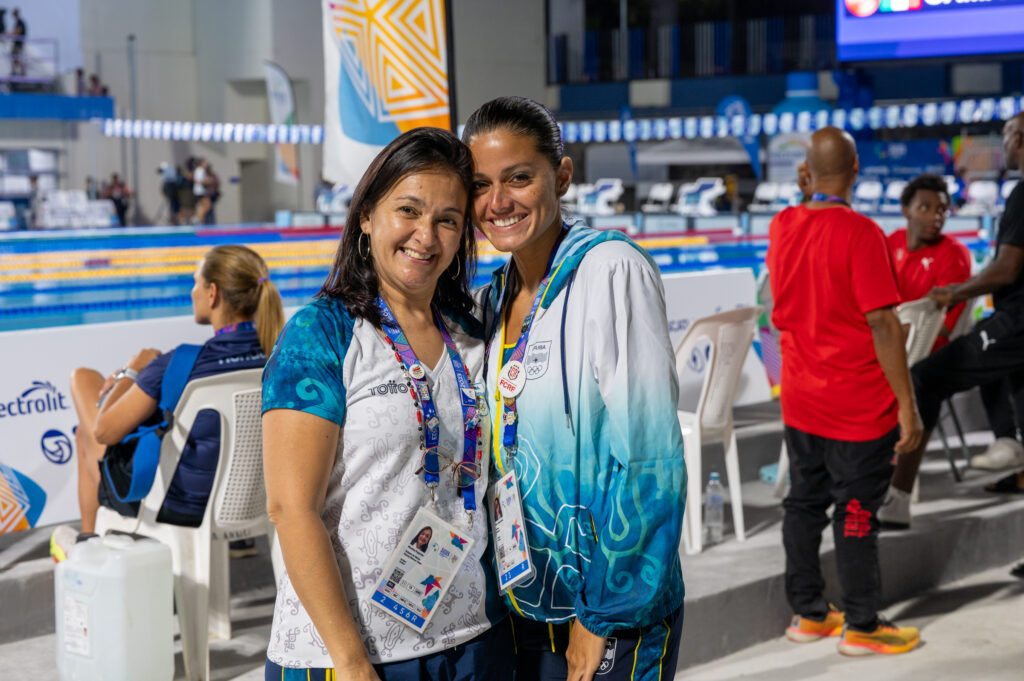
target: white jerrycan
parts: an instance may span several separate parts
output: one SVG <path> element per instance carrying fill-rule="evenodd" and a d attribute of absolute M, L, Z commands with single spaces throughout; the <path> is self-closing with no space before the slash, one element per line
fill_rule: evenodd
<path fill-rule="evenodd" d="M 173 640 L 173 582 L 171 553 L 168 547 L 153 540 L 136 540 L 124 535 L 111 535 L 101 538 L 93 538 L 74 546 L 67 559 L 55 567 L 55 600 L 58 674 L 60 681 L 171 681 L 174 673 Z"/>

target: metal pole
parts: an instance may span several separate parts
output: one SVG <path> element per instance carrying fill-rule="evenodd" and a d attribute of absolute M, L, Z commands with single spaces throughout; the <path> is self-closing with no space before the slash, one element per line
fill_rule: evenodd
<path fill-rule="evenodd" d="M 628 23 L 627 8 L 628 0 L 619 0 L 619 40 L 620 50 L 619 55 L 620 59 L 619 70 L 619 75 L 621 79 L 627 79 L 629 71 L 628 32 Z"/>
<path fill-rule="evenodd" d="M 445 33 L 447 49 L 446 61 L 448 80 L 448 88 L 450 119 L 451 131 L 457 134 L 459 122 L 457 115 L 455 48 L 453 38 L 454 34 L 453 27 L 454 23 L 451 0 L 445 0 L 444 6 L 445 18 Z"/>
<path fill-rule="evenodd" d="M 127 38 L 127 52 L 129 76 L 130 115 L 132 120 L 138 120 L 136 76 L 135 34 L 129 34 Z M 132 224 L 138 224 L 139 218 L 139 205 L 138 196 L 140 191 L 139 180 L 138 139 L 133 136 L 131 142 L 132 170 L 132 179 L 131 186 L 134 193 L 132 201 Z"/>

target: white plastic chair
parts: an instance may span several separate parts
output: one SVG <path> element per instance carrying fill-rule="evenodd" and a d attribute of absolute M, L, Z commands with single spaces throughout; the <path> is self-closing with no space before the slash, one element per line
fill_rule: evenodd
<path fill-rule="evenodd" d="M 133 533 L 157 539 L 171 548 L 175 585 L 175 594 L 186 674 L 189 681 L 206 681 L 210 678 L 208 638 L 231 639 L 228 542 L 267 534 L 274 545 L 273 528 L 267 516 L 262 459 L 261 398 L 261 369 L 249 369 L 193 380 L 186 386 L 174 414 L 172 425 L 163 440 L 159 465 L 151 492 L 141 501 L 138 518 L 127 518 L 110 509 L 100 507 L 97 519 L 97 533 L 101 535 L 112 530 Z M 217 410 L 221 421 L 220 453 L 210 497 L 200 527 L 192 528 L 160 523 L 156 519 L 179 462 L 180 455 L 198 412 L 207 409 Z M 275 579 L 283 570 L 278 555 L 273 552 Z"/>
<path fill-rule="evenodd" d="M 645 203 L 641 207 L 642 212 L 664 213 L 668 211 L 672 198 L 674 189 L 672 182 L 654 183 L 650 189 Z"/>
<path fill-rule="evenodd" d="M 1015 178 L 1004 180 L 1000 186 L 999 197 L 997 203 L 997 212 L 1001 213 L 1005 206 L 1006 201 L 1020 180 Z"/>
<path fill-rule="evenodd" d="M 801 202 L 802 194 L 799 185 L 795 182 L 785 182 L 778 185 L 777 194 L 771 209 L 777 212 L 789 207 L 797 205 Z"/>
<path fill-rule="evenodd" d="M 908 366 L 912 366 L 929 355 L 942 328 L 946 311 L 938 306 L 935 302 L 928 298 L 918 299 L 897 306 L 896 313 L 902 325 L 909 325 L 909 330 L 905 345 Z"/>
<path fill-rule="evenodd" d="M 702 549 L 702 444 L 722 442 L 725 447 L 726 474 L 735 532 L 738 541 L 745 541 L 741 486 L 737 446 L 733 425 L 733 405 L 746 354 L 751 346 L 760 306 L 740 308 L 698 319 L 689 328 L 676 350 L 676 370 L 682 384 L 687 374 L 703 373 L 699 400 L 694 412 L 676 409 L 684 441 L 684 454 L 688 477 L 687 505 L 684 521 L 684 544 L 688 553 L 699 553 Z"/>
<path fill-rule="evenodd" d="M 877 212 L 883 195 L 883 186 L 881 182 L 876 180 L 863 180 L 855 186 L 853 194 L 852 208 L 858 212 L 869 213 Z"/>
<path fill-rule="evenodd" d="M 749 212 L 769 212 L 777 198 L 779 193 L 779 187 L 778 183 L 765 181 L 759 183 L 755 189 L 752 202 L 748 207 Z"/>
<path fill-rule="evenodd" d="M 900 213 L 902 210 L 901 200 L 902 194 L 908 183 L 906 180 L 892 180 L 886 184 L 882 202 L 880 209 L 882 213 Z"/>

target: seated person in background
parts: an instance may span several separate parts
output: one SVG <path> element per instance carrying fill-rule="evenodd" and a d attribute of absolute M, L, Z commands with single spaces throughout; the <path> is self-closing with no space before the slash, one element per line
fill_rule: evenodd
<path fill-rule="evenodd" d="M 934 288 L 928 295 L 944 308 L 983 295 L 992 294 L 995 311 L 991 316 L 975 325 L 971 332 L 954 340 L 915 365 L 911 371 L 926 436 L 914 451 L 899 458 L 892 482 L 893 487 L 909 494 L 916 479 L 927 437 L 935 427 L 942 402 L 958 392 L 1008 379 L 1014 401 L 1024 400 L 1024 183 L 1017 185 L 1008 198 L 999 225 L 995 257 L 984 269 L 966 282 Z M 1024 113 L 1019 113 L 1004 124 L 1002 143 L 1006 168 L 1012 170 L 1024 167 Z M 1024 492 L 1024 472 L 1011 477 L 1006 483 L 1011 490 Z"/>
<path fill-rule="evenodd" d="M 119 371 L 107 378 L 93 369 L 79 368 L 72 373 L 70 390 L 79 421 L 75 435 L 78 455 L 78 491 L 82 532 L 76 535 L 67 525 L 56 529 L 50 549 L 60 561 L 74 542 L 94 536 L 98 508 L 101 503 L 124 515 L 135 516 L 139 504 L 119 503 L 98 465 L 108 445 L 115 445 L 141 425 L 160 418 L 158 407 L 162 379 L 174 351 L 162 354 L 156 349 L 142 349 Z M 230 371 L 263 367 L 285 320 L 279 292 L 268 278 L 268 266 L 258 254 L 243 245 L 216 246 L 207 253 L 194 275 L 195 284 L 191 293 L 195 322 L 213 326 L 214 336 L 204 343 L 189 376 L 189 381 Z M 219 456 L 220 420 L 214 411 L 199 412 L 157 520 L 195 528 L 201 523 L 213 482 Z M 244 547 L 232 546 L 236 553 Z"/>
<path fill-rule="evenodd" d="M 932 288 L 966 281 L 970 277 L 971 265 L 969 252 L 962 243 L 941 233 L 950 208 L 950 200 L 944 179 L 934 175 L 922 175 L 908 183 L 900 198 L 903 214 L 907 221 L 907 227 L 894 232 L 886 238 L 902 302 L 914 301 L 925 297 Z M 966 304 L 960 303 L 948 309 L 943 327 L 933 349 L 937 349 L 948 343 L 948 337 Z"/>

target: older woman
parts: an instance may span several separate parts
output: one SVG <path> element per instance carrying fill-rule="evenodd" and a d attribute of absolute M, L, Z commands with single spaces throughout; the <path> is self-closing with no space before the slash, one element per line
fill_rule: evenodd
<path fill-rule="evenodd" d="M 400 136 L 380 153 L 357 186 L 334 265 L 318 299 L 298 312 L 286 327 L 266 369 L 264 380 L 264 454 L 270 518 L 276 525 L 287 571 L 279 586 L 265 678 L 372 680 L 443 679 L 510 679 L 512 671 L 510 633 L 485 556 L 487 537 L 485 518 L 474 520 L 486 489 L 486 421 L 478 413 L 476 385 L 483 365 L 483 344 L 470 316 L 472 301 L 467 288 L 476 245 L 467 214 L 472 162 L 468 149 L 449 132 L 423 127 Z"/>

